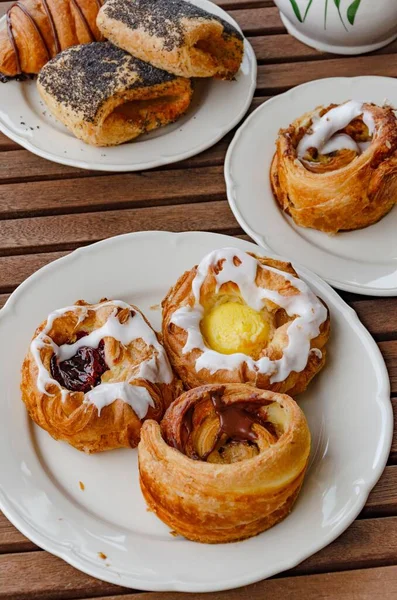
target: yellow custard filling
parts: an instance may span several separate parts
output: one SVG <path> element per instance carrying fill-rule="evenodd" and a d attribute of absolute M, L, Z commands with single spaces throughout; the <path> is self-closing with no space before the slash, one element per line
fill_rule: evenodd
<path fill-rule="evenodd" d="M 215 306 L 205 315 L 201 323 L 202 334 L 210 347 L 217 352 L 224 354 L 243 353 L 249 355 L 256 354 L 261 348 L 267 344 L 270 326 L 261 314 L 250 307 L 236 302 L 227 302 Z"/>

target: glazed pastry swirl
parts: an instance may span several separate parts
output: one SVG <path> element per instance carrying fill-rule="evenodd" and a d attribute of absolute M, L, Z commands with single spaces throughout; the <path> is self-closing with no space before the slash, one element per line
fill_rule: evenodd
<path fill-rule="evenodd" d="M 164 314 L 163 333 L 165 346 L 174 365 L 181 377 L 190 387 L 212 381 L 250 381 L 261 387 L 285 391 L 301 388 L 297 383 L 296 374 L 304 373 L 309 363 L 323 366 L 323 350 L 329 324 L 327 309 L 304 282 L 296 276 L 290 265 L 253 256 L 234 248 L 227 248 L 210 253 L 188 276 L 183 276 L 163 302 Z M 259 314 L 269 332 L 259 347 L 250 354 L 243 352 L 221 352 L 212 348 L 203 334 L 203 324 L 207 314 L 215 306 L 226 304 L 235 306 L 237 302 Z M 249 344 L 255 335 L 255 331 L 242 332 Z M 236 327 L 236 323 L 229 323 L 228 327 Z M 190 373 L 186 373 L 188 360 Z M 307 384 L 307 373 L 303 378 Z"/>
<path fill-rule="evenodd" d="M 23 398 L 33 419 L 57 438 L 65 439 L 77 447 L 90 451 L 121 445 L 135 445 L 139 438 L 140 421 L 148 415 L 159 419 L 179 388 L 175 383 L 174 377 L 164 349 L 153 330 L 137 308 L 120 301 L 102 301 L 95 305 L 81 303 L 54 311 L 37 331 L 31 343 L 29 352 L 22 369 L 22 386 Z M 112 420 L 113 431 L 106 430 Z M 96 441 L 102 446 L 97 448 Z"/>
<path fill-rule="evenodd" d="M 167 411 L 161 425 L 149 420 L 143 425 L 141 441 L 138 448 L 141 489 L 150 509 L 176 532 L 194 541 L 215 543 L 235 541 L 256 535 L 283 519 L 290 511 L 300 490 L 307 465 L 310 448 L 310 435 L 304 415 L 295 402 L 288 396 L 260 390 L 248 385 L 231 384 L 227 385 L 207 385 L 189 391 L 178 398 Z"/>
<path fill-rule="evenodd" d="M 341 230 L 352 230 L 370 225 L 380 219 L 393 207 L 397 200 L 397 120 L 392 108 L 387 106 L 380 107 L 373 104 L 350 101 L 340 105 L 321 106 L 297 119 L 286 129 L 280 130 L 276 143 L 276 150 L 270 170 L 270 179 L 274 194 L 282 209 L 290 215 L 298 226 L 309 227 L 331 233 Z"/>

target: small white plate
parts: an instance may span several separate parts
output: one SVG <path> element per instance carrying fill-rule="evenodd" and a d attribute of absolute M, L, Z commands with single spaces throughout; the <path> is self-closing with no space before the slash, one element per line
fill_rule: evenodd
<path fill-rule="evenodd" d="M 311 229 L 299 227 L 280 210 L 273 196 L 269 179 L 270 164 L 275 150 L 275 142 L 279 129 L 286 127 L 297 117 L 319 105 L 342 102 L 351 99 L 373 102 L 381 105 L 386 101 L 397 108 L 397 79 L 370 76 L 366 77 L 321 79 L 297 87 L 264 103 L 247 119 L 237 132 L 227 152 L 225 167 L 228 199 L 233 213 L 244 230 L 261 246 L 280 255 L 292 257 L 321 276 L 332 285 L 343 290 L 369 295 L 386 296 L 397 296 L 397 206 L 379 222 L 367 228 L 350 232 L 343 232 L 333 236 Z"/>
<path fill-rule="evenodd" d="M 54 118 L 39 96 L 35 80 L 23 82 L 12 81 L 1 85 L 0 108 L 0 131 L 31 152 L 46 159 L 62 164 L 86 169 L 117 172 L 143 170 L 169 164 L 194 156 L 215 144 L 240 121 L 250 106 L 256 86 L 256 60 L 254 52 L 246 38 L 244 42 L 245 49 L 243 61 L 235 80 L 230 82 L 211 79 L 195 80 L 195 90 L 192 103 L 187 113 L 175 123 L 138 138 L 134 141 L 116 147 L 97 148 L 90 146 L 79 140 L 62 124 Z M 231 23 L 240 31 L 238 24 L 223 10 L 208 0 L 190 0 L 194 4 L 219 16 Z M 5 16 L 0 21 L 0 25 L 4 25 Z"/>
<path fill-rule="evenodd" d="M 171 536 L 168 528 L 147 510 L 139 488 L 136 450 L 120 450 L 89 456 L 53 439 L 45 432 L 31 423 L 19 395 L 20 366 L 36 326 L 55 308 L 66 306 L 81 298 L 94 302 L 104 296 L 126 300 L 138 305 L 156 328 L 160 329 L 161 313 L 154 309 L 180 274 L 194 265 L 207 253 L 217 248 L 235 246 L 247 251 L 260 252 L 257 246 L 241 240 L 209 233 L 189 233 L 145 232 L 117 237 L 79 250 L 41 269 L 18 288 L 0 313 L 0 374 L 0 506 L 6 515 L 20 531 L 38 545 L 92 576 L 117 584 L 139 589 L 202 592 L 226 589 L 248 584 L 291 568 L 332 541 L 346 529 L 362 509 L 369 493 L 381 474 L 388 456 L 392 437 L 392 416 L 388 375 L 379 349 L 356 315 L 327 284 L 305 269 L 299 269 L 300 274 L 327 303 L 331 311 L 332 329 L 327 366 L 298 400 L 308 419 L 313 441 L 310 465 L 300 497 L 290 516 L 276 527 L 248 541 L 223 545 L 198 544 Z M 79 481 L 84 482 L 85 490 L 80 490 Z M 108 557 L 101 560 L 100 551 Z"/>

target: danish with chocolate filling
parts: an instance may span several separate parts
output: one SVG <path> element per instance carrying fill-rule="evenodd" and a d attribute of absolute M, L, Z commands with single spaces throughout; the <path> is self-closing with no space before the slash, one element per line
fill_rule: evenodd
<path fill-rule="evenodd" d="M 182 275 L 163 301 L 163 341 L 172 365 L 186 386 L 190 388 L 207 383 L 251 383 L 260 388 L 295 395 L 305 390 L 310 381 L 324 365 L 326 354 L 325 345 L 329 336 L 329 315 L 325 305 L 298 276 L 290 264 L 253 255 L 234 248 L 226 248 L 209 253 L 196 267 Z"/>
<path fill-rule="evenodd" d="M 153 419 L 143 423 L 141 440 L 138 447 L 140 482 L 143 494 L 150 509 L 177 533 L 193 541 L 215 543 L 238 541 L 258 534 L 276 524 L 288 515 L 300 491 L 307 466 L 310 449 L 310 433 L 303 412 L 289 396 L 261 390 L 245 384 L 207 385 L 186 392 L 170 406 L 160 426 Z"/>
<path fill-rule="evenodd" d="M 5 21 L 0 28 L 0 81 L 6 81 L 11 78 L 20 77 L 26 74 L 38 74 L 41 68 L 52 58 L 63 50 L 77 44 L 84 44 L 103 39 L 101 34 L 96 25 L 96 18 L 103 0 L 19 0 L 10 6 L 7 12 Z"/>
<path fill-rule="evenodd" d="M 80 139 L 95 146 L 113 146 L 131 140 L 144 133 L 173 122 L 188 109 L 192 96 L 192 87 L 189 80 L 177 77 L 132 57 L 127 53 L 107 42 L 72 47 L 60 54 L 43 68 L 38 78 L 38 89 L 41 96 L 53 114 Z"/>
<path fill-rule="evenodd" d="M 124 302 L 103 300 L 97 304 L 90 304 L 80 301 L 74 305 L 54 311 L 36 330 L 22 368 L 22 398 L 32 419 L 56 439 L 65 441 L 80 450 L 91 453 L 122 447 L 136 447 L 140 438 L 141 421 L 147 418 L 160 420 L 166 409 L 180 391 L 180 384 L 175 379 L 164 349 L 147 320 L 137 308 Z"/>
<path fill-rule="evenodd" d="M 112 0 L 108 0 L 98 14 L 97 25 L 104 36 L 116 45 L 138 58 L 176 75 L 186 77 L 214 77 L 224 79 L 232 79 L 239 69 L 243 58 L 244 44 L 242 35 L 230 24 L 217 16 L 183 0 Z"/>
<path fill-rule="evenodd" d="M 290 215 L 297 225 L 308 227 L 331 233 L 341 230 L 353 230 L 371 225 L 388 213 L 397 201 L 397 120 L 392 108 L 354 101 L 350 101 L 340 105 L 321 106 L 297 119 L 286 129 L 280 130 L 276 143 L 276 150 L 271 167 L 270 178 L 274 194 L 281 208 Z"/>

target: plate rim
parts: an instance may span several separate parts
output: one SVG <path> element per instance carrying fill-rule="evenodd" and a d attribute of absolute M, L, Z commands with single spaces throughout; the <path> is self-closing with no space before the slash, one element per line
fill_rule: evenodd
<path fill-rule="evenodd" d="M 200 145 L 191 148 L 187 151 L 181 152 L 172 156 L 158 156 L 149 161 L 122 165 L 117 163 L 103 164 L 96 162 L 87 162 L 87 160 L 74 160 L 61 155 L 54 154 L 49 151 L 39 148 L 24 137 L 14 132 L 0 119 L 0 132 L 33 154 L 57 164 L 88 170 L 107 172 L 131 172 L 151 169 L 168 165 L 191 158 L 212 147 L 237 125 L 248 111 L 255 93 L 257 80 L 257 61 L 255 53 L 247 37 L 243 34 L 240 26 L 228 12 L 210 0 L 195 0 L 197 4 L 210 11 L 211 6 L 215 6 L 217 11 L 221 12 L 222 17 L 236 27 L 238 31 L 242 33 L 244 40 L 244 50 L 250 65 L 249 77 L 250 83 L 244 105 L 231 121 L 223 129 L 214 129 L 214 135 Z M 0 27 L 5 23 L 6 17 L 5 14 L 0 20 Z M 86 143 L 88 148 L 92 147 Z"/>
<path fill-rule="evenodd" d="M 313 279 L 319 287 L 337 301 L 344 315 L 351 323 L 354 328 L 359 328 L 363 343 L 371 349 L 374 367 L 376 367 L 378 388 L 375 400 L 381 408 L 384 419 L 384 442 L 377 463 L 377 468 L 368 475 L 347 516 L 316 545 L 290 560 L 274 566 L 270 571 L 265 568 L 248 574 L 243 577 L 231 578 L 215 584 L 180 581 L 175 577 L 158 581 L 139 579 L 112 571 L 100 564 L 94 564 L 70 547 L 65 548 L 65 544 L 40 533 L 20 514 L 19 510 L 0 487 L 0 508 L 8 519 L 18 530 L 35 544 L 79 570 L 98 579 L 114 584 L 145 591 L 216 592 L 251 584 L 293 568 L 332 542 L 348 528 L 362 510 L 372 489 L 382 474 L 386 465 L 392 441 L 393 431 L 393 414 L 390 399 L 390 382 L 385 362 L 378 346 L 369 332 L 359 319 L 357 314 L 325 281 L 305 267 L 294 263 L 298 273 Z M 139 237 L 151 239 L 160 235 L 179 237 L 221 236 L 226 240 L 233 240 L 232 236 L 199 231 L 178 233 L 165 231 L 139 231 L 112 237 L 78 249 L 46 265 L 31 275 L 13 292 L 0 312 L 0 322 L 6 318 L 25 289 L 38 274 L 47 273 L 59 267 L 60 262 L 73 260 L 81 253 L 95 252 L 96 247 L 109 245 L 119 242 L 121 238 Z M 257 246 L 251 242 L 240 240 L 252 247 Z"/>
<path fill-rule="evenodd" d="M 397 82 L 395 78 L 385 76 L 371 75 L 363 75 L 365 76 L 330 77 L 318 79 L 301 84 L 294 87 L 265 101 L 252 112 L 244 121 L 238 129 L 228 147 L 225 158 L 224 167 L 224 173 L 228 203 L 236 219 L 245 232 L 261 247 L 270 252 L 275 252 L 266 241 L 266 237 L 255 230 L 249 225 L 237 205 L 236 195 L 235 190 L 236 186 L 232 174 L 231 163 L 234 150 L 245 128 L 250 126 L 251 121 L 258 117 L 258 113 L 266 106 L 276 103 L 280 97 L 288 97 L 298 92 L 302 88 L 315 87 L 324 82 L 334 81 L 335 83 L 348 81 L 364 81 L 385 80 Z M 348 283 L 343 280 L 324 277 L 325 282 L 343 291 L 369 296 L 386 297 L 392 297 L 397 296 L 397 284 L 394 288 L 386 289 L 366 286 L 366 288 L 359 284 Z M 323 276 L 319 273 L 321 279 Z"/>

